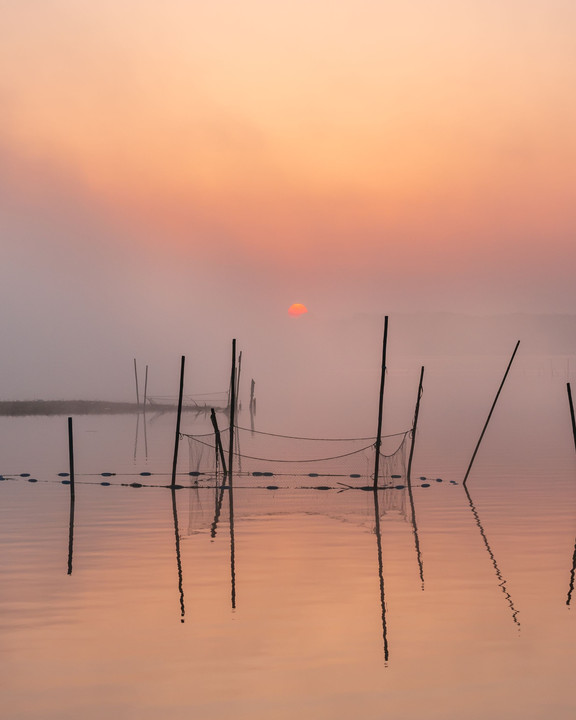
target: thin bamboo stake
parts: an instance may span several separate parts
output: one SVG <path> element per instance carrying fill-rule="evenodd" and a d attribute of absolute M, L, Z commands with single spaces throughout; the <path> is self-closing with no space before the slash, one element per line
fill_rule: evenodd
<path fill-rule="evenodd" d="M 238 361 L 237 375 L 236 386 L 236 412 L 238 412 L 239 406 L 239 399 L 240 381 L 241 373 L 242 355 L 242 351 L 239 352 Z"/>
<path fill-rule="evenodd" d="M 423 390 L 424 367 L 422 365 L 420 376 L 417 399 L 412 431 L 412 438 L 407 470 L 407 481 L 410 486 L 411 480 L 411 475 L 412 463 L 414 452 L 420 405 L 420 402 Z"/>
<path fill-rule="evenodd" d="M 145 376 L 144 391 L 144 395 L 143 404 L 145 410 L 147 398 L 147 394 L 148 374 L 148 365 L 146 365 L 145 368 Z"/>
<path fill-rule="evenodd" d="M 211 408 L 211 421 L 214 429 L 215 435 L 215 444 L 216 446 L 217 458 L 219 455 L 224 475 L 227 475 L 227 471 L 223 447 L 222 444 L 220 432 L 214 408 Z"/>
<path fill-rule="evenodd" d="M 483 438 L 494 410 L 498 399 L 508 375 L 510 369 L 521 341 L 518 340 L 499 388 L 494 400 L 490 411 L 476 446 L 464 478 L 463 483 L 465 486 L 477 453 Z"/>
<path fill-rule="evenodd" d="M 68 417 L 68 429 L 69 451 L 70 484 L 71 495 L 73 498 L 75 493 L 74 484 L 75 477 L 74 474 L 74 458 L 73 435 L 73 421 L 72 417 Z"/>
<path fill-rule="evenodd" d="M 181 356 L 180 384 L 179 389 L 179 396 L 175 437 L 175 442 L 173 462 L 172 473 L 172 480 L 171 482 L 172 486 L 176 484 L 176 475 L 178 455 L 180 432 L 180 427 L 182 408 L 184 376 L 185 362 L 185 356 Z"/>
<path fill-rule="evenodd" d="M 575 448 L 576 450 L 576 424 L 574 406 L 571 391 L 571 387 L 569 381 L 567 384 L 567 390 L 571 417 L 571 421 Z"/>
<path fill-rule="evenodd" d="M 136 394 L 137 404 L 140 408 L 139 389 L 138 379 L 137 368 L 137 362 L 135 357 L 134 359 L 134 370 L 135 376 Z"/>
<path fill-rule="evenodd" d="M 386 370 L 386 354 L 387 346 L 388 324 L 388 316 L 385 316 L 382 355 L 381 380 L 380 384 L 379 403 L 379 412 L 378 417 L 377 436 L 375 446 L 374 486 L 374 489 L 377 489 L 380 458 L 381 440 L 383 413 L 383 401 Z"/>
<path fill-rule="evenodd" d="M 144 399 L 143 397 L 143 425 L 144 435 L 145 453 L 145 457 L 147 461 L 148 459 L 147 429 L 146 410 L 147 395 L 148 373 L 148 364 L 145 367 Z"/>
<path fill-rule="evenodd" d="M 68 417 L 68 424 L 69 456 L 70 482 L 70 502 L 69 525 L 68 561 L 67 572 L 68 576 L 72 574 L 73 547 L 74 527 L 75 495 L 74 454 L 73 441 L 73 422 L 71 417 Z"/>
<path fill-rule="evenodd" d="M 231 482 L 233 467 L 234 437 L 235 414 L 236 404 L 236 339 L 233 339 L 232 344 L 232 364 L 230 386 L 230 401 L 229 406 L 230 416 L 229 441 L 229 453 L 228 472 Z"/>

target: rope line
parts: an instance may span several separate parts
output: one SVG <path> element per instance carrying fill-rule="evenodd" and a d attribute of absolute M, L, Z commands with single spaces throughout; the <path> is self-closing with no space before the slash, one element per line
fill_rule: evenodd
<path fill-rule="evenodd" d="M 344 438 L 322 438 L 286 435 L 261 431 L 245 428 L 240 426 L 236 426 L 237 429 L 251 433 L 288 439 L 311 441 L 334 442 L 370 441 L 376 439 L 376 436 Z M 405 435 L 408 431 L 401 432 L 382 436 L 382 438 L 388 438 Z"/>
<path fill-rule="evenodd" d="M 283 463 L 298 463 L 302 464 L 304 463 L 319 462 L 338 459 L 351 456 L 365 451 L 371 448 L 373 445 L 369 445 L 358 450 L 343 454 L 329 457 L 317 458 L 311 458 L 295 460 L 287 459 L 273 459 L 256 457 L 239 453 L 234 453 L 235 456 L 240 458 L 272 463 L 278 462 Z"/>

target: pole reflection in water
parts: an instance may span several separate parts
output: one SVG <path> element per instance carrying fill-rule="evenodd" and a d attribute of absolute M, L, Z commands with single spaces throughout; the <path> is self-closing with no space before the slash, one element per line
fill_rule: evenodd
<path fill-rule="evenodd" d="M 179 595 L 180 599 L 181 622 L 184 623 L 185 615 L 184 593 L 183 586 L 183 577 L 181 557 L 180 546 L 180 538 L 178 520 L 176 494 L 176 488 L 171 486 L 172 506 L 174 527 L 176 555 L 177 562 Z"/>
<path fill-rule="evenodd" d="M 211 525 L 211 529 L 210 534 L 212 539 L 216 538 L 217 529 L 222 507 L 224 491 L 226 488 L 225 481 L 226 480 L 222 479 L 222 483 L 218 488 L 218 480 L 216 477 L 215 502 L 215 512 L 213 521 Z"/>
<path fill-rule="evenodd" d="M 520 623 L 518 619 L 519 612 L 515 607 L 510 594 L 507 589 L 505 580 L 502 575 L 494 554 L 489 543 L 482 524 L 477 510 L 466 485 L 463 485 L 469 504 L 484 543 L 493 565 L 497 579 L 500 580 L 498 584 L 505 596 L 511 612 L 513 621 L 520 628 Z"/>
<path fill-rule="evenodd" d="M 232 473 L 230 471 L 229 482 L 229 503 L 230 517 L 229 521 L 230 535 L 230 558 L 231 580 L 231 600 L 232 608 L 236 609 L 236 584 L 235 561 L 235 547 L 234 524 L 234 514 L 233 491 Z"/>
<path fill-rule="evenodd" d="M 378 568 L 379 576 L 381 611 L 384 651 L 384 656 L 386 663 L 389 658 L 389 651 L 387 633 L 386 612 L 382 554 L 382 544 L 380 522 L 380 515 L 378 497 L 378 490 L 374 489 L 373 493 L 374 501 L 375 523 L 375 531 L 377 542 Z"/>
<path fill-rule="evenodd" d="M 574 583 L 576 568 L 576 542 L 575 544 L 573 554 L 572 562 L 572 566 L 570 576 L 569 589 L 566 602 L 566 606 L 570 606 L 571 600 L 574 588 Z"/>
<path fill-rule="evenodd" d="M 422 557 L 419 538 L 418 529 L 416 519 L 415 505 L 413 496 L 412 485 L 410 475 L 407 476 L 407 485 L 411 511 L 411 522 L 412 526 L 419 569 L 419 574 L 421 582 L 421 587 L 423 591 L 424 589 L 423 558 Z"/>
<path fill-rule="evenodd" d="M 73 550 L 74 528 L 74 519 L 75 503 L 75 499 L 72 482 L 71 481 L 70 503 L 69 526 L 68 555 L 67 570 L 67 574 L 72 575 Z"/>

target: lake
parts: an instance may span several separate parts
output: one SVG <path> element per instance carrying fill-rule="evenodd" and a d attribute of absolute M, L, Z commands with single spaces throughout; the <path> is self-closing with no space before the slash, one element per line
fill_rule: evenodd
<path fill-rule="evenodd" d="M 245 457 L 231 487 L 217 487 L 211 474 L 189 475 L 200 467 L 194 441 L 181 441 L 177 491 L 169 489 L 176 417 L 150 414 L 142 415 L 74 417 L 76 471 L 74 521 L 70 528 L 70 487 L 62 473 L 68 470 L 66 417 L 1 418 L 0 552 L 1 717 L 8 720 L 147 719 L 371 719 L 572 719 L 576 710 L 573 682 L 576 654 L 574 575 L 576 528 L 576 459 L 565 390 L 571 364 L 560 358 L 519 358 L 502 394 L 465 489 L 461 481 L 507 363 L 505 356 L 480 358 L 428 358 L 410 493 L 405 478 L 383 478 L 378 493 L 357 489 L 370 483 L 371 449 L 348 456 L 346 442 L 316 445 L 302 439 L 284 447 L 275 436 L 256 436 L 256 431 L 296 436 L 370 438 L 376 430 L 377 376 L 345 383 L 345 368 L 329 378 L 339 391 L 331 394 L 321 382 L 317 397 L 310 382 L 297 389 L 293 383 L 259 394 L 257 415 L 240 410 L 240 451 L 247 456 L 265 458 L 268 464 Z M 385 398 L 384 433 L 402 433 L 412 425 L 420 360 L 408 360 L 389 370 Z M 182 432 L 211 439 L 209 418 L 184 416 Z M 297 451 L 303 454 L 295 467 L 287 463 Z M 306 461 L 340 455 L 317 466 Z"/>

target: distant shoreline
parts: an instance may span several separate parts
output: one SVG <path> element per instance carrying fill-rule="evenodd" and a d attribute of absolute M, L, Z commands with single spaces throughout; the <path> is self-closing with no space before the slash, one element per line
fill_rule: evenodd
<path fill-rule="evenodd" d="M 100 401 L 92 400 L 32 400 L 30 401 L 0 401 L 0 416 L 46 416 L 69 415 L 120 414 L 131 414 L 140 412 L 144 410 L 143 406 L 133 402 Z M 176 411 L 177 403 L 148 403 L 145 408 L 147 412 L 165 412 Z M 197 414 L 208 413 L 212 406 L 208 405 L 191 405 L 187 404 L 182 407 L 183 412 L 193 412 Z M 223 412 L 227 408 L 215 407 L 216 412 Z"/>

